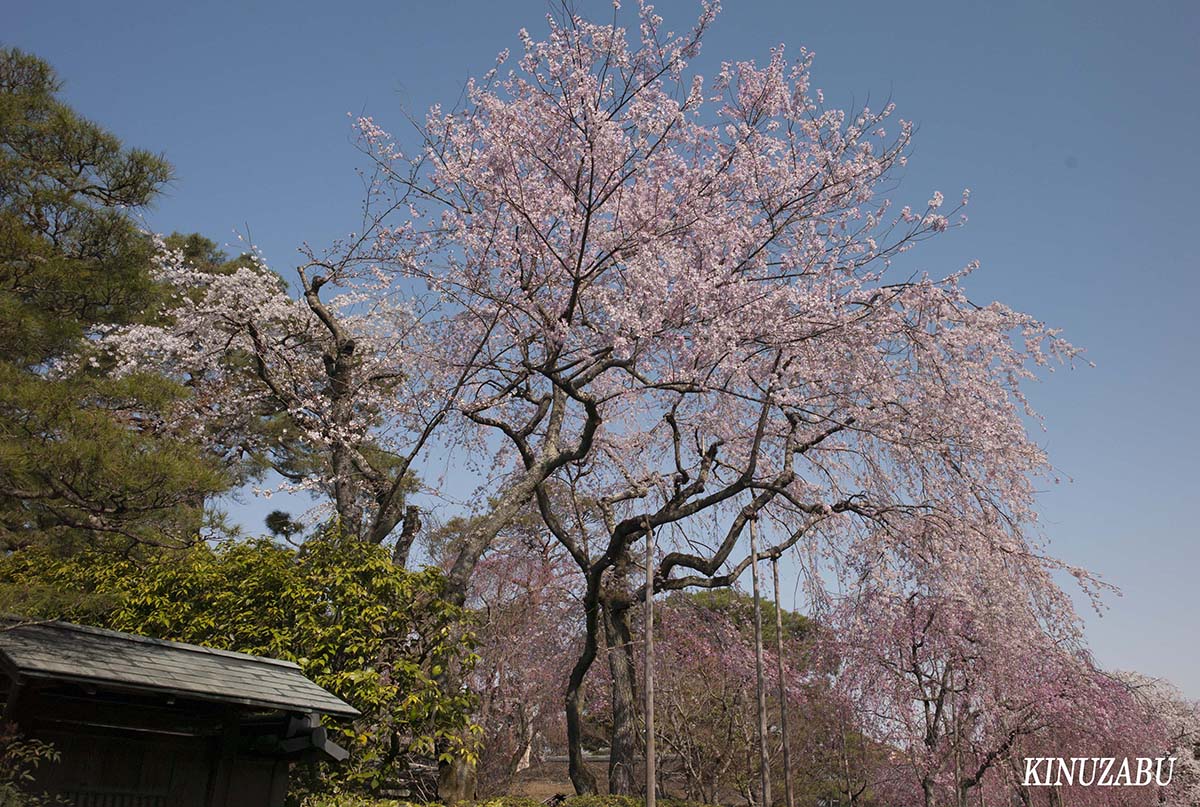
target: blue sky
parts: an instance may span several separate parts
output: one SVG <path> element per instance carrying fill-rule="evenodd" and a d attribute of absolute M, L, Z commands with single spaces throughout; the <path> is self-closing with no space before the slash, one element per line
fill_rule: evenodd
<path fill-rule="evenodd" d="M 1194 243 L 1200 170 L 1195 142 L 1200 129 L 1200 4 L 1187 0 L 1135 4 L 1105 0 L 1042 2 L 809 3 L 742 0 L 727 2 L 695 66 L 706 75 L 720 59 L 767 58 L 769 47 L 784 41 L 794 55 L 802 44 L 815 52 L 814 85 L 843 107 L 894 100 L 900 116 L 916 121 L 915 151 L 897 195 L 922 203 L 935 188 L 954 200 L 963 187 L 971 187 L 970 225 L 918 250 L 913 267 L 946 272 L 978 257 L 983 266 L 968 287 L 979 301 L 998 299 L 1061 327 L 1098 366 L 1057 373 L 1030 393 L 1049 425 L 1040 439 L 1069 482 L 1044 493 L 1044 526 L 1057 554 L 1099 572 L 1125 592 L 1102 619 L 1089 617 L 1089 636 L 1102 662 L 1169 678 L 1200 698 L 1200 537 L 1196 519 L 1200 381 L 1196 353 L 1200 282 Z M 200 231 L 223 243 L 246 228 L 277 270 L 289 271 L 301 240 L 319 246 L 354 228 L 361 192 L 347 114 L 371 113 L 385 127 L 402 128 L 402 108 L 422 112 L 433 102 L 454 103 L 466 78 L 490 68 L 498 50 L 517 47 L 516 30 L 544 31 L 545 0 L 418 3 L 29 2 L 8 1 L 0 41 L 43 55 L 61 72 L 68 102 L 133 144 L 165 152 L 178 176 L 148 218 L 157 231 Z M 657 3 L 670 28 L 685 28 L 695 18 L 696 2 Z M 581 12 L 609 15 L 609 1 L 577 0 Z M 242 517 L 253 522 L 269 507 L 251 503 Z"/>

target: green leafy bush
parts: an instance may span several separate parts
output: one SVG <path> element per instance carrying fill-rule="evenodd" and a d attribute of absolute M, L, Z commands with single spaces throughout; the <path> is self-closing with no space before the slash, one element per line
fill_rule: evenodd
<path fill-rule="evenodd" d="M 562 803 L 562 807 L 644 807 L 645 802 L 643 798 L 619 795 L 586 795 L 582 796 L 570 796 Z M 710 807 L 701 803 L 661 797 L 656 800 L 656 804 L 662 807 Z"/>
<path fill-rule="evenodd" d="M 302 807 L 425 807 L 409 802 L 385 799 L 375 799 L 358 795 L 348 794 L 339 794 L 337 795 L 323 795 L 310 797 L 303 802 Z"/>
<path fill-rule="evenodd" d="M 264 539 L 201 544 L 184 551 L 146 549 L 132 556 L 94 548 L 61 557 L 48 548 L 32 547 L 0 559 L 0 582 L 23 592 L 43 588 L 77 595 L 35 600 L 44 611 L 25 615 L 60 618 L 165 639 L 296 661 L 308 677 L 364 712 L 361 720 L 330 726 L 340 732 L 339 742 L 352 750 L 349 763 L 298 775 L 300 786 L 315 789 L 349 788 L 370 792 L 393 785 L 411 756 L 474 755 L 477 730 L 468 722 L 474 699 L 467 690 L 446 691 L 439 680 L 451 665 L 468 666 L 474 662 L 467 613 L 442 599 L 445 579 L 438 569 L 410 572 L 393 564 L 386 549 L 329 530 L 295 549 Z"/>
<path fill-rule="evenodd" d="M 475 803 L 475 807 L 542 807 L 542 803 L 538 800 L 527 797 L 517 796 L 501 796 L 480 801 Z"/>

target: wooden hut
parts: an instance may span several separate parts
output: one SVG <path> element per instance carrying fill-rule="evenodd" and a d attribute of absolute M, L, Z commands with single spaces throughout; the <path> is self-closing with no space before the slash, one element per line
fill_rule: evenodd
<path fill-rule="evenodd" d="M 51 742 L 62 756 L 59 762 L 39 767 L 33 789 L 56 794 L 75 807 L 276 807 L 284 803 L 291 764 L 323 758 L 344 759 L 348 753 L 330 740 L 319 722 L 319 715 L 353 717 L 359 712 L 306 678 L 295 663 L 60 622 L 19 623 L 0 625 L 0 689 L 6 721 L 14 722 L 24 735 Z"/>

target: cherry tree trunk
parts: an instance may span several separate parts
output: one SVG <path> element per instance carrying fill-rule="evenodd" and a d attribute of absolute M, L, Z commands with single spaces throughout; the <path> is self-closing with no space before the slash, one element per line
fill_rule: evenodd
<path fill-rule="evenodd" d="M 583 698 L 585 677 L 596 657 L 598 640 L 600 603 L 598 593 L 594 588 L 589 588 L 584 597 L 585 618 L 584 647 L 569 676 L 566 697 L 566 712 L 569 777 L 578 795 L 595 795 L 598 791 L 595 777 L 587 765 L 583 753 Z"/>
<path fill-rule="evenodd" d="M 439 743 L 437 789 L 438 800 L 449 807 L 459 803 L 474 801 L 476 796 L 477 773 L 475 764 L 469 760 L 453 753 L 448 760 L 442 757 L 441 752 L 445 749 L 443 744 Z M 456 664 L 448 664 L 440 676 L 435 679 L 443 692 L 455 692 L 463 686 L 463 670 Z"/>
<path fill-rule="evenodd" d="M 439 763 L 438 786 L 438 797 L 444 804 L 451 805 L 463 802 L 474 801 L 476 797 L 476 772 L 474 764 L 456 755 L 450 762 L 443 762 Z"/>
<path fill-rule="evenodd" d="M 615 795 L 633 795 L 636 791 L 636 766 L 638 757 L 637 738 L 637 704 L 635 688 L 636 667 L 632 641 L 631 618 L 631 602 L 628 597 L 619 595 L 606 597 L 602 609 L 611 684 L 612 725 L 609 768 L 609 793 Z"/>
<path fill-rule="evenodd" d="M 924 807 L 936 807 L 934 789 L 934 781 L 928 777 L 924 777 L 921 783 L 922 787 L 923 801 Z"/>
<path fill-rule="evenodd" d="M 422 526 L 419 508 L 411 505 L 404 508 L 404 513 L 402 531 L 393 548 L 392 559 L 394 565 L 406 568 L 410 551 Z M 389 534 L 392 527 L 387 527 Z"/>

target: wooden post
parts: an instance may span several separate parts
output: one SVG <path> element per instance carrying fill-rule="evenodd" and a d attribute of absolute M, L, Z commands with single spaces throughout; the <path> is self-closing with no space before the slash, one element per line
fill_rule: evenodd
<path fill-rule="evenodd" d="M 646 755 L 646 807 L 656 807 L 656 766 L 654 712 L 654 611 L 653 606 L 654 584 L 654 538 L 652 530 L 647 529 L 646 538 L 645 579 L 645 659 L 645 715 L 646 735 L 645 739 Z"/>
<path fill-rule="evenodd" d="M 210 738 L 210 765 L 208 787 L 205 803 L 206 807 L 221 807 L 227 803 L 233 774 L 233 768 L 237 751 L 240 722 L 238 714 L 233 707 L 226 707 L 223 711 L 220 736 Z"/>
<path fill-rule="evenodd" d="M 792 778 L 790 747 L 790 741 L 788 733 L 788 714 L 783 657 L 783 630 L 778 565 L 778 557 L 773 557 L 772 562 L 773 584 L 775 603 L 777 669 L 780 711 L 780 724 L 782 736 L 782 748 L 786 807 L 795 807 Z"/>
<path fill-rule="evenodd" d="M 756 667 L 759 754 L 760 758 L 760 785 L 761 807 L 772 807 L 771 792 L 765 686 L 763 668 L 763 640 L 760 589 L 758 573 L 757 536 L 756 524 L 758 520 L 754 517 L 750 522 L 750 542 L 754 615 L 754 632 Z"/>

